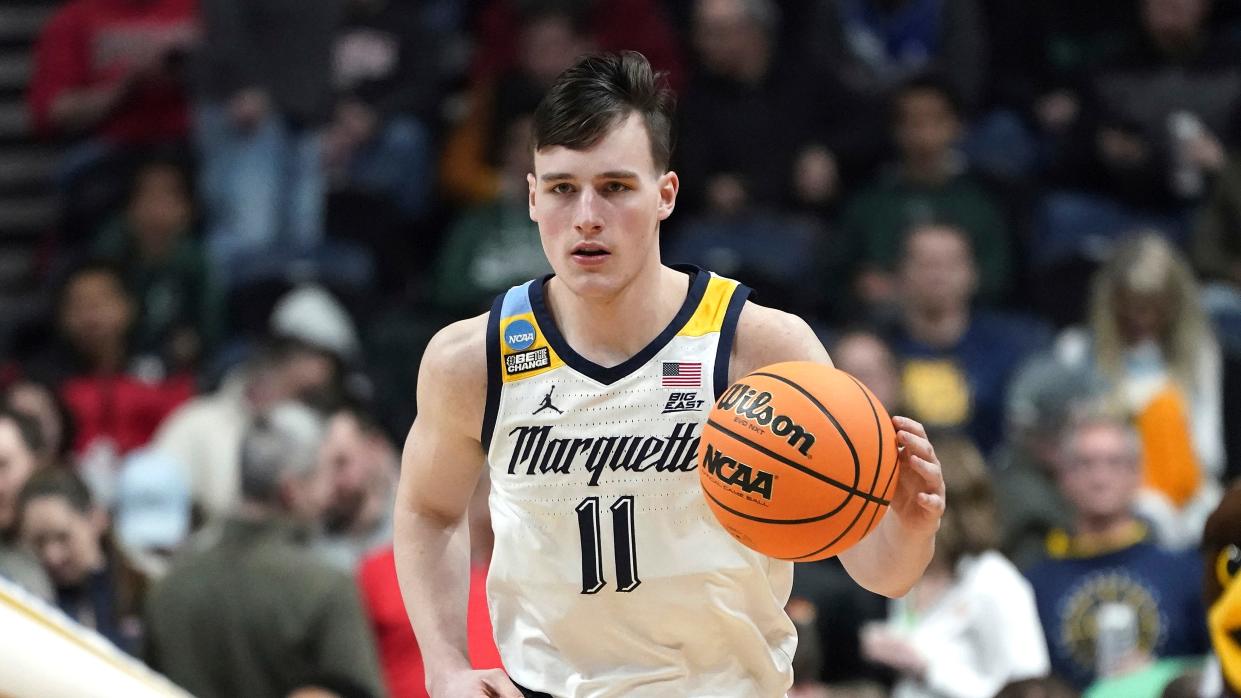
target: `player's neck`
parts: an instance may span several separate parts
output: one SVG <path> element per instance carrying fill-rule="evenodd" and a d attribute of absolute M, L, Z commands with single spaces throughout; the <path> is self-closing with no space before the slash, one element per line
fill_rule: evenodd
<path fill-rule="evenodd" d="M 652 270 L 644 272 L 614 296 L 607 298 L 589 298 L 576 295 L 565 285 L 554 278 L 547 287 L 548 304 L 560 332 L 570 346 L 588 360 L 605 367 L 618 365 L 634 355 L 656 338 L 669 324 L 683 304 L 689 287 L 688 275 L 662 265 L 655 265 Z"/>

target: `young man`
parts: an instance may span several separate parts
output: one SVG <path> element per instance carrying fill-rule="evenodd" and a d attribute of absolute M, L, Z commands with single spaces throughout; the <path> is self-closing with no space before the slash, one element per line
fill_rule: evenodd
<path fill-rule="evenodd" d="M 791 587 L 792 565 L 751 551 L 733 540 L 708 513 L 694 468 L 699 429 L 714 398 L 733 380 L 761 366 L 785 360 L 831 361 L 805 321 L 747 302 L 745 287 L 699 269 L 664 267 L 659 256 L 659 226 L 675 206 L 680 181 L 669 169 L 671 101 L 642 55 L 628 54 L 585 57 L 559 78 L 535 113 L 535 172 L 528 177 L 530 209 L 555 275 L 517 287 L 498 299 L 491 312 L 443 329 L 428 346 L 418 381 L 418 414 L 405 449 L 396 513 L 396 562 L 405 600 L 425 661 L 432 696 L 782 696 L 791 683 L 795 632 L 783 609 Z M 901 474 L 891 513 L 867 539 L 841 556 L 846 567 L 863 586 L 886 595 L 903 595 L 930 560 L 945 496 L 939 466 L 920 424 L 897 417 Z M 498 645 L 507 671 L 472 671 L 466 652 L 466 608 L 469 553 L 465 512 L 485 462 L 489 465 L 495 548 L 487 586 Z M 536 411 L 554 385 L 554 410 Z"/>

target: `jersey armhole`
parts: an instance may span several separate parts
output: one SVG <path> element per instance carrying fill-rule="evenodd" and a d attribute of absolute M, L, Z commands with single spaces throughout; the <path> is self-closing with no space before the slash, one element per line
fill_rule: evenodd
<path fill-rule="evenodd" d="M 730 360 L 740 313 L 752 292 L 750 288 L 738 283 L 732 294 L 722 322 L 715 361 L 713 381 L 714 393 L 715 400 L 726 391 L 729 385 L 728 381 Z"/>
<path fill-rule="evenodd" d="M 486 333 L 487 379 L 486 401 L 480 436 L 484 454 L 488 452 L 498 412 L 498 406 L 503 380 L 501 373 L 501 361 L 499 345 L 500 337 L 500 322 L 505 294 L 501 293 L 495 300 L 489 314 Z"/>

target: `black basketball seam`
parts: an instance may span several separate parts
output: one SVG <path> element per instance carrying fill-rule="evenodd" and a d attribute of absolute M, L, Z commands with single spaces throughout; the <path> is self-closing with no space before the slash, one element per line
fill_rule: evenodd
<path fill-rule="evenodd" d="M 860 464 L 856 449 L 848 435 L 839 422 L 823 404 L 814 396 L 798 384 L 780 375 L 763 372 L 756 372 L 749 375 L 768 377 L 785 384 L 795 389 L 814 405 L 834 426 L 849 449 L 853 458 L 854 470 L 854 492 L 860 483 Z"/>
<path fill-rule="evenodd" d="M 874 499 L 870 497 L 863 496 L 863 505 L 855 515 L 853 520 L 832 540 L 825 545 L 813 551 L 798 556 L 781 558 L 787 560 L 800 560 L 817 555 L 823 551 L 833 546 L 851 531 L 858 522 L 865 514 L 867 508 Z M 878 419 L 877 412 L 866 391 L 862 389 L 863 396 L 867 399 L 868 403 L 871 407 L 874 420 L 880 436 L 882 436 L 882 428 Z M 871 521 L 862 535 L 863 539 L 869 533 L 870 527 L 879 511 L 878 506 L 872 513 Z M 874 480 L 872 483 L 872 495 L 879 473 L 878 463 L 874 471 Z M 882 438 L 878 438 L 880 456 L 879 463 L 882 463 Z M 852 376 L 849 376 L 851 380 L 861 388 L 861 384 L 856 381 Z M 807 395 L 813 402 L 818 403 L 812 396 Z M 884 494 L 886 494 L 887 487 L 885 485 L 885 490 Z M 771 376 L 774 378 L 780 378 L 777 376 Z M 890 478 L 888 484 L 890 487 Z M 896 472 L 894 467 L 893 472 Z M 843 428 L 841 430 L 843 435 Z"/>
<path fill-rule="evenodd" d="M 800 519 L 769 519 L 752 515 L 736 510 L 725 504 L 717 498 L 709 491 L 704 489 L 704 493 L 719 506 L 734 515 L 754 522 L 781 525 L 791 525 L 817 522 L 835 515 L 849 502 L 850 498 L 846 497 L 835 509 L 818 516 Z"/>
<path fill-rule="evenodd" d="M 848 486 L 829 477 L 799 464 L 745 437 L 730 430 L 709 418 L 706 425 L 750 447 L 763 454 L 816 479 L 833 486 L 848 493 L 886 505 L 888 502 L 873 495 Z"/>
<path fill-rule="evenodd" d="M 873 494 L 883 461 L 884 441 L 882 431 L 882 425 L 878 418 L 877 411 L 869 393 L 861 383 L 854 377 L 850 375 L 849 377 L 858 387 L 867 401 L 871 408 L 877 431 L 878 454 L 871 491 Z M 862 539 L 868 535 L 875 523 L 880 511 L 878 507 L 871 513 L 871 517 L 862 535 Z M 891 481 L 891 474 L 882 494 L 886 495 Z M 894 463 L 892 472 L 895 472 L 896 464 Z"/>

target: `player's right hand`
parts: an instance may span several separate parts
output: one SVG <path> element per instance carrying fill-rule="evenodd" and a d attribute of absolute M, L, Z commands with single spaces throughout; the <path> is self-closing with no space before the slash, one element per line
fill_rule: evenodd
<path fill-rule="evenodd" d="M 522 694 L 503 671 L 499 669 L 489 670 L 469 670 L 447 675 L 428 687 L 431 698 L 523 698 Z"/>

